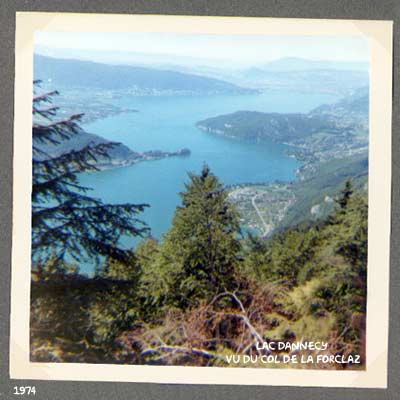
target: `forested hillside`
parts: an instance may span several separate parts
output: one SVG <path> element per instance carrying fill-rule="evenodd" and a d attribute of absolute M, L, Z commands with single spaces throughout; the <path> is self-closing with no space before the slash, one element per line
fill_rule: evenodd
<path fill-rule="evenodd" d="M 329 136 L 340 136 L 363 132 L 365 134 L 368 130 L 368 111 L 369 107 L 368 88 L 363 88 L 333 104 L 322 105 L 304 114 L 295 114 L 259 112 L 243 110 L 230 114 L 209 118 L 198 122 L 197 126 L 204 131 L 241 140 L 255 141 L 272 140 L 280 143 L 285 142 L 299 144 L 319 133 L 324 133 Z M 346 140 L 351 139 L 347 136 Z"/>
<path fill-rule="evenodd" d="M 288 342 L 305 341 L 327 341 L 326 355 L 360 355 L 362 364 L 311 365 L 312 368 L 363 368 L 365 361 L 365 324 L 367 245 L 367 200 L 348 183 L 343 189 L 334 211 L 326 220 L 306 226 L 289 228 L 266 240 L 241 237 L 236 209 L 227 201 L 227 192 L 206 166 L 199 175 L 190 174 L 170 230 L 162 243 L 150 238 L 142 240 L 129 264 L 123 264 L 108 256 L 99 267 L 96 277 L 92 279 L 79 275 L 79 263 L 73 268 L 71 264 L 56 264 L 51 260 L 34 268 L 32 278 L 31 337 L 31 361 L 133 363 L 139 364 L 228 366 L 226 356 L 233 354 L 257 354 L 256 342 L 284 340 Z"/>
<path fill-rule="evenodd" d="M 197 123 L 198 128 L 208 133 L 219 135 L 232 140 L 247 141 L 267 144 L 273 142 L 285 145 L 287 154 L 297 159 L 301 164 L 296 172 L 296 179 L 291 182 L 280 182 L 234 185 L 230 189 L 230 199 L 240 211 L 241 223 L 257 231 L 263 236 L 267 236 L 278 230 L 304 222 L 325 219 L 333 210 L 334 200 L 347 180 L 351 179 L 359 190 L 366 193 L 368 189 L 368 153 L 369 89 L 365 86 L 335 103 L 318 106 L 306 114 L 294 114 L 242 111 L 210 118 Z"/>

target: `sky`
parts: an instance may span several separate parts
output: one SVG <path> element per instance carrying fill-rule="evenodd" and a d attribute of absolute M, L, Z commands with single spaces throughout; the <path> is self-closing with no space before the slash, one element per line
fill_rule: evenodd
<path fill-rule="evenodd" d="M 59 54 L 73 50 L 80 52 L 87 50 L 94 52 L 111 52 L 157 54 L 166 56 L 202 59 L 212 61 L 234 62 L 240 64 L 260 64 L 281 58 L 290 57 L 296 57 L 314 60 L 348 61 L 355 62 L 367 62 L 369 57 L 368 44 L 367 38 L 356 37 L 298 36 L 220 35 L 203 35 L 152 33 L 98 33 L 60 32 L 38 31 L 35 35 L 35 45 L 37 49 L 54 49 Z"/>

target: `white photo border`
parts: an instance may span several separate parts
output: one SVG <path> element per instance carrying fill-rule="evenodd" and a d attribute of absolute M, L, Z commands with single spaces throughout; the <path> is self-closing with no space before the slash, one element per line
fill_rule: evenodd
<path fill-rule="evenodd" d="M 10 375 L 12 379 L 24 379 L 168 383 L 332 387 L 387 388 L 390 231 L 391 199 L 391 124 L 392 102 L 392 35 L 393 23 L 389 21 L 226 17 L 64 13 L 18 12 L 16 17 L 14 143 L 13 166 L 13 218 L 10 349 Z M 367 330 L 366 371 L 334 371 L 292 369 L 156 366 L 67 363 L 41 363 L 29 362 L 29 331 L 31 252 L 32 118 L 33 47 L 34 31 L 75 32 L 164 32 L 202 34 L 278 35 L 362 36 L 368 39 L 370 52 L 370 105 L 368 250 Z"/>

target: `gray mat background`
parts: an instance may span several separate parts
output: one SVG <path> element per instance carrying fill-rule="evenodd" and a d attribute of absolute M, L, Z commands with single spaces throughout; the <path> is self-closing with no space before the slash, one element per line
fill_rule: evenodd
<path fill-rule="evenodd" d="M 399 86 L 400 0 L 394 0 L 246 0 L 196 0 L 142 0 L 136 1 L 119 0 L 0 0 L 0 187 L 0 383 L 0 399 L 19 398 L 12 394 L 14 385 L 36 385 L 36 399 L 75 399 L 144 399 L 148 400 L 219 399 L 223 400 L 246 399 L 256 400 L 263 399 L 330 400 L 361 400 L 400 399 L 400 311 L 400 272 L 399 265 L 400 253 L 399 216 L 400 149 Z M 288 17 L 309 18 L 372 19 L 394 20 L 394 76 L 393 131 L 392 226 L 391 249 L 389 386 L 388 390 L 362 389 L 345 389 L 251 386 L 173 385 L 120 383 L 29 381 L 11 380 L 8 373 L 10 288 L 10 264 L 12 223 L 11 219 L 12 201 L 13 100 L 15 11 L 39 11 L 158 14 Z"/>

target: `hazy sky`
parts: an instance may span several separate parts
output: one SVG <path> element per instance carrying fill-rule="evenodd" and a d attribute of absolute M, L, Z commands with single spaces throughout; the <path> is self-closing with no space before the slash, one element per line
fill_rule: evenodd
<path fill-rule="evenodd" d="M 363 62 L 369 59 L 368 43 L 365 38 L 355 37 L 291 36 L 199 35 L 146 33 L 85 33 L 45 32 L 35 33 L 35 45 L 58 49 L 66 49 L 103 51 L 134 52 L 190 57 L 213 60 L 229 60 L 241 63 L 255 63 L 266 62 L 285 57 L 297 57 L 315 60 L 326 60 Z"/>

